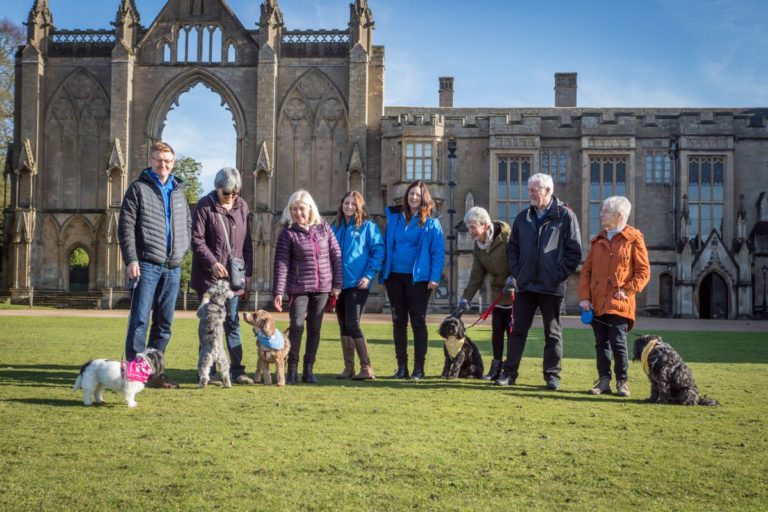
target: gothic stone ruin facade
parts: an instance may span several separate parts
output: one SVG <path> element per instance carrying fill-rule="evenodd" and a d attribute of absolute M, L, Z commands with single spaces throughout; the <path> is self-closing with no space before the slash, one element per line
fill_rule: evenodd
<path fill-rule="evenodd" d="M 581 220 L 584 249 L 598 229 L 599 201 L 612 194 L 626 195 L 634 206 L 630 222 L 645 233 L 652 266 L 652 282 L 638 300 L 642 312 L 680 317 L 729 318 L 758 316 L 765 314 L 765 281 L 768 262 L 768 108 L 577 108 L 577 74 L 555 73 L 555 106 L 539 108 L 454 108 L 452 77 L 439 78 L 439 107 L 388 107 L 383 104 L 385 47 L 372 45 L 373 15 L 366 0 L 350 3 L 348 27 L 337 30 L 287 30 L 277 0 L 263 0 L 257 27 L 249 30 L 222 0 L 169 0 L 149 27 L 143 25 L 133 0 L 120 0 L 112 30 L 57 30 L 47 0 L 36 0 L 28 15 L 28 41 L 18 52 L 16 62 L 15 140 L 5 172 L 12 199 L 6 207 L 2 285 L 18 301 L 33 290 L 71 290 L 69 260 L 74 250 L 88 254 L 87 288 L 102 293 L 107 308 L 124 287 L 124 265 L 119 254 L 116 227 L 120 203 L 129 182 L 147 165 L 150 144 L 161 139 L 166 115 L 181 95 L 200 82 L 218 94 L 232 115 L 237 135 L 237 167 L 243 172 L 244 196 L 253 209 L 252 232 L 256 257 L 253 287 L 262 304 L 270 299 L 272 257 L 280 213 L 293 189 L 308 188 L 324 214 L 331 215 L 346 190 L 361 190 L 373 215 L 380 220 L 385 206 L 399 202 L 407 184 L 417 178 L 429 182 L 446 235 L 450 232 L 448 140 L 456 140 L 455 223 L 458 227 L 454 286 L 460 293 L 471 265 L 471 243 L 460 222 L 466 209 L 476 204 L 488 208 L 493 217 L 509 221 L 526 204 L 525 181 L 532 172 L 549 172 L 555 180 L 555 194 L 569 203 Z M 576 311 L 576 274 L 569 281 L 566 310 Z M 445 279 L 434 300 L 436 306 L 446 305 L 449 266 L 446 262 Z M 386 298 L 378 288 L 369 305 L 379 309 Z M 483 304 L 492 299 L 484 290 Z"/>

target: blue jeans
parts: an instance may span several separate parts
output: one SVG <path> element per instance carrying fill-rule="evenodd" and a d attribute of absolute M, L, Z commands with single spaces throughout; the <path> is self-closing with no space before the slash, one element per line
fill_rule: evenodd
<path fill-rule="evenodd" d="M 171 324 L 180 287 L 181 267 L 172 268 L 144 261 L 139 261 L 140 278 L 133 293 L 125 346 L 126 359 L 131 360 L 135 358 L 137 353 L 142 352 L 148 347 L 164 352 L 170 340 L 171 334 Z M 151 326 L 148 330 L 151 312 Z M 149 339 L 147 343 L 147 333 L 149 329 Z"/>

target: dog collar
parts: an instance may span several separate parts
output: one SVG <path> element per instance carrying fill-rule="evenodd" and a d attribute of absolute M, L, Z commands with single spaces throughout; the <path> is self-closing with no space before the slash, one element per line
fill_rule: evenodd
<path fill-rule="evenodd" d="M 146 360 L 137 358 L 126 363 L 125 372 L 126 379 L 129 380 L 143 383 L 147 382 L 152 373 L 152 367 Z"/>
<path fill-rule="evenodd" d="M 448 353 L 451 358 L 455 358 L 461 350 L 464 344 L 465 338 L 460 339 L 453 336 L 451 336 L 445 339 L 445 347 Z"/>
<path fill-rule="evenodd" d="M 643 350 L 641 357 L 641 362 L 643 370 L 647 376 L 649 374 L 649 364 L 648 362 L 649 354 L 658 343 L 656 339 L 650 341 Z"/>

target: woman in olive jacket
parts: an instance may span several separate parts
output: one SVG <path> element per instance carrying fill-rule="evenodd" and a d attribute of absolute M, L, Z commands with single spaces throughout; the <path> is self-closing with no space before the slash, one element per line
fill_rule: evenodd
<path fill-rule="evenodd" d="M 465 213 L 464 220 L 471 238 L 475 241 L 473 251 L 473 262 L 469 280 L 457 307 L 461 310 L 469 309 L 469 303 L 481 287 L 487 275 L 490 281 L 492 300 L 499 299 L 492 312 L 492 339 L 493 359 L 489 373 L 482 378 L 486 380 L 496 380 L 501 372 L 505 334 L 512 318 L 512 295 L 502 294 L 509 271 L 507 250 L 511 229 L 507 223 L 500 221 L 492 221 L 487 211 L 480 207 L 472 207 Z"/>

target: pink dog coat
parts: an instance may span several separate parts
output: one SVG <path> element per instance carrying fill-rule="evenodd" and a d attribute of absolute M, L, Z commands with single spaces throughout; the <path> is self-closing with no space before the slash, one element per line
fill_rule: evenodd
<path fill-rule="evenodd" d="M 138 358 L 126 363 L 125 374 L 128 380 L 146 383 L 152 373 L 152 368 L 148 362 L 144 359 Z"/>

